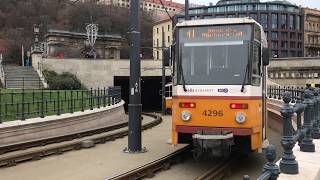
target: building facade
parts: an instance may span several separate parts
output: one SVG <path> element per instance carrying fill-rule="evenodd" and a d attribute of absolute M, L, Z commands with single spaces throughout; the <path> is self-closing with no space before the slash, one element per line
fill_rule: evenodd
<path fill-rule="evenodd" d="M 47 53 L 49 57 L 78 58 L 85 57 L 85 53 L 88 48 L 86 44 L 87 40 L 87 35 L 84 33 L 79 33 L 66 31 L 56 30 L 48 30 L 48 31 L 45 37 L 45 41 L 47 42 Z M 97 58 L 110 59 L 120 59 L 120 48 L 125 39 L 120 36 L 112 35 L 98 35 L 96 42 L 94 46 L 97 54 Z"/>
<path fill-rule="evenodd" d="M 296 58 L 282 58 L 272 59 L 268 67 L 268 80 L 281 85 L 288 86 L 298 86 L 303 87 L 309 84 L 315 84 L 320 85 L 320 57 L 298 57 Z"/>
<path fill-rule="evenodd" d="M 172 31 L 173 27 L 172 28 L 172 23 L 171 19 L 167 18 L 157 22 L 155 24 L 153 27 L 153 48 L 154 46 L 153 52 L 153 56 L 155 60 L 162 60 L 162 47 L 170 47 L 172 44 L 172 35 L 173 35 Z M 164 44 L 163 42 L 164 40 Z"/>
<path fill-rule="evenodd" d="M 176 12 L 184 8 L 184 5 L 179 3 L 174 2 L 171 0 L 162 0 L 164 6 L 165 6 L 164 8 L 159 0 L 141 0 L 140 3 L 141 10 L 142 9 L 146 11 L 165 11 L 165 7 L 166 8 L 168 12 Z M 112 5 L 129 8 L 130 6 L 130 0 L 97 0 L 98 2 L 99 3 L 108 5 Z"/>
<path fill-rule="evenodd" d="M 315 9 L 304 8 L 304 23 L 305 29 L 304 33 L 305 45 L 305 56 L 309 57 L 320 56 L 320 11 Z"/>
<path fill-rule="evenodd" d="M 292 4 L 287 1 L 277 1 L 261 2 L 258 0 L 219 0 L 216 5 L 201 7 L 189 8 L 189 15 L 191 19 L 223 18 L 250 17 L 254 19 L 262 25 L 266 34 L 273 58 L 286 57 L 300 57 L 304 56 L 304 26 L 303 9 L 296 5 Z M 182 10 L 176 17 L 176 21 L 184 20 L 184 13 Z"/>

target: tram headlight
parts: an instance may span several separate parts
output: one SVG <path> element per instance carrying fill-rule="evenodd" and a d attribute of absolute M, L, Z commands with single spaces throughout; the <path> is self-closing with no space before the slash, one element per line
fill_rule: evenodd
<path fill-rule="evenodd" d="M 246 121 L 246 114 L 242 112 L 238 112 L 237 114 L 236 112 L 236 117 L 235 118 L 237 123 L 242 124 Z"/>
<path fill-rule="evenodd" d="M 183 111 L 181 114 L 181 119 L 186 122 L 191 120 L 191 112 L 187 111 Z"/>

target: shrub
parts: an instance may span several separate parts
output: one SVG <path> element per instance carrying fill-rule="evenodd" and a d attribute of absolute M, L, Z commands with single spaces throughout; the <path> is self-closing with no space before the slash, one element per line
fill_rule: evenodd
<path fill-rule="evenodd" d="M 68 72 L 65 72 L 61 74 L 57 74 L 56 72 L 52 71 L 47 71 L 47 70 L 44 72 L 48 82 L 50 89 L 61 90 L 78 90 L 83 88 L 82 84 L 76 76 Z"/>

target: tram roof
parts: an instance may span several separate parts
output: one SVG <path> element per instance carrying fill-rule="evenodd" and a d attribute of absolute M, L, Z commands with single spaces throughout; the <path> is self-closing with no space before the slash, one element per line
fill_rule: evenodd
<path fill-rule="evenodd" d="M 245 17 L 247 18 L 221 18 L 203 19 L 191 20 L 179 22 L 176 26 L 179 27 L 197 26 L 214 25 L 222 25 L 227 24 L 225 25 L 234 24 L 243 24 L 254 23 L 258 24 L 254 19 Z"/>

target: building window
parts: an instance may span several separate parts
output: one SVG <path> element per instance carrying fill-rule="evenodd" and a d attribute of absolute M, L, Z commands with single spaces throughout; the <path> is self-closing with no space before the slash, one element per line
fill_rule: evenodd
<path fill-rule="evenodd" d="M 286 29 L 287 27 L 287 15 L 286 14 L 282 14 L 281 17 L 281 27 L 282 29 Z"/>
<path fill-rule="evenodd" d="M 217 7 L 217 9 L 216 9 L 218 13 L 221 12 L 225 12 L 225 7 Z"/>
<path fill-rule="evenodd" d="M 272 48 L 278 48 L 278 42 L 276 41 L 272 41 Z"/>
<path fill-rule="evenodd" d="M 261 24 L 265 30 L 266 29 L 268 28 L 268 14 L 261 14 L 261 18 L 260 16 L 261 22 Z"/>
<path fill-rule="evenodd" d="M 237 8 L 238 11 L 247 11 L 247 5 L 238 5 Z"/>
<path fill-rule="evenodd" d="M 279 6 L 277 5 L 269 5 L 269 8 L 267 8 L 271 11 L 278 11 L 279 10 Z"/>
<path fill-rule="evenodd" d="M 170 25 L 168 25 L 168 31 L 170 31 Z"/>
<path fill-rule="evenodd" d="M 229 18 L 235 18 L 236 17 L 235 14 L 230 14 L 226 16 Z"/>
<path fill-rule="evenodd" d="M 295 33 L 294 32 L 290 32 L 290 39 L 295 39 Z"/>
<path fill-rule="evenodd" d="M 252 11 L 253 9 L 253 5 L 248 5 L 247 7 L 248 11 Z"/>
<path fill-rule="evenodd" d="M 288 42 L 286 41 L 281 41 L 281 48 L 288 48 Z"/>
<path fill-rule="evenodd" d="M 296 43 L 294 42 L 290 42 L 290 48 L 295 48 L 296 47 Z"/>
<path fill-rule="evenodd" d="M 157 28 L 157 34 L 159 34 L 159 28 Z"/>
<path fill-rule="evenodd" d="M 235 11 L 235 6 L 228 6 L 228 11 L 231 12 Z"/>
<path fill-rule="evenodd" d="M 277 29 L 278 27 L 278 14 L 272 14 L 272 29 Z"/>
<path fill-rule="evenodd" d="M 167 38 L 168 38 L 168 44 L 170 44 L 171 40 L 169 35 Z"/>
<path fill-rule="evenodd" d="M 297 30 L 301 30 L 301 16 L 297 16 L 296 21 L 296 28 Z"/>
<path fill-rule="evenodd" d="M 262 5 L 264 4 L 260 5 L 262 4 L 258 5 L 258 10 L 267 10 L 267 9 L 266 5 Z"/>
<path fill-rule="evenodd" d="M 288 33 L 286 32 L 281 32 L 282 39 L 287 39 L 288 37 Z"/>
<path fill-rule="evenodd" d="M 302 43 L 300 42 L 298 43 L 297 44 L 297 48 L 302 48 Z"/>
<path fill-rule="evenodd" d="M 273 39 L 277 39 L 278 37 L 278 32 L 273 31 L 272 33 L 271 31 L 271 38 Z"/>
<path fill-rule="evenodd" d="M 289 18 L 289 28 L 291 29 L 295 29 L 294 20 L 294 15 L 290 15 Z"/>

